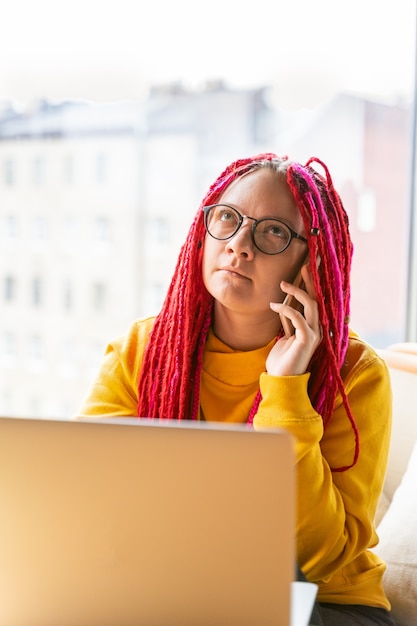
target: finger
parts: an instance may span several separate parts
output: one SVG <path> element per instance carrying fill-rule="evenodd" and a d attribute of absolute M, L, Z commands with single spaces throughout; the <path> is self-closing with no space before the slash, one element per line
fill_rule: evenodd
<path fill-rule="evenodd" d="M 305 284 L 303 289 L 297 287 L 293 284 L 282 281 L 281 286 L 282 291 L 288 294 L 280 307 L 272 307 L 274 311 L 278 312 L 280 315 L 282 326 L 286 335 L 294 334 L 294 329 L 303 330 L 303 320 L 314 332 L 318 332 L 319 322 L 319 313 L 312 276 L 309 266 L 304 266 L 302 271 Z M 288 320 L 282 319 L 287 317 Z"/>
<path fill-rule="evenodd" d="M 282 327 L 286 338 L 293 336 L 297 330 L 301 330 L 306 321 L 302 313 L 294 308 L 295 307 L 282 303 L 270 303 L 271 309 L 279 314 Z"/>
<path fill-rule="evenodd" d="M 281 312 L 279 315 L 282 329 L 283 329 L 285 337 L 288 338 L 295 334 L 295 328 L 293 324 L 289 318 L 287 317 Z"/>
<path fill-rule="evenodd" d="M 281 281 L 280 287 L 283 292 L 287 294 L 285 298 L 283 303 L 293 306 L 299 310 L 306 305 L 311 298 L 310 294 L 305 289 L 306 285 L 303 284 L 303 287 L 299 287 L 292 283 L 289 283 L 285 281 Z"/>

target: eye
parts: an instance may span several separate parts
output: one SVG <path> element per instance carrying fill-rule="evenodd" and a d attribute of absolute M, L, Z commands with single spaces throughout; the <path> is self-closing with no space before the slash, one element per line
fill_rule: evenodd
<path fill-rule="evenodd" d="M 216 219 L 225 222 L 236 222 L 237 220 L 236 214 L 230 209 L 226 207 L 219 207 L 216 214 Z"/>
<path fill-rule="evenodd" d="M 264 221 L 262 231 L 265 236 L 271 236 L 287 240 L 288 238 L 288 232 L 285 226 L 276 221 Z"/>

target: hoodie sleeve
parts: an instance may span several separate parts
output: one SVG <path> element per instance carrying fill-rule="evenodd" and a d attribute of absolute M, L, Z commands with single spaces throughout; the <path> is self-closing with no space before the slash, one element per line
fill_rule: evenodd
<path fill-rule="evenodd" d="M 391 425 L 391 391 L 389 373 L 385 363 L 365 343 L 354 340 L 348 353 L 348 365 L 344 380 L 346 391 L 359 436 L 359 459 L 353 467 L 343 472 L 331 471 L 352 464 L 355 451 L 355 434 L 339 394 L 336 399 L 333 416 L 324 431 L 321 417 L 313 408 L 308 395 L 309 374 L 291 377 L 274 377 L 262 373 L 260 381 L 262 400 L 254 420 L 254 428 L 275 427 L 287 429 L 295 437 L 297 472 L 297 550 L 299 564 L 312 581 L 326 580 L 377 542 L 374 526 L 374 518 L 386 471 Z"/>

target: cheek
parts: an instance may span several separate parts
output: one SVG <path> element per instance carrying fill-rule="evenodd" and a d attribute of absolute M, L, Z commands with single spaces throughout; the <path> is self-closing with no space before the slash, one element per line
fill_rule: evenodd
<path fill-rule="evenodd" d="M 287 276 L 283 278 L 286 282 L 293 283 L 297 277 L 300 270 L 300 268 L 294 266 L 287 272 Z"/>
<path fill-rule="evenodd" d="M 302 266 L 306 261 L 306 251 L 300 251 L 294 248 L 295 249 L 289 250 L 291 253 L 286 260 L 287 261 L 283 269 L 283 273 L 282 278 L 287 282 L 293 283 L 297 277 L 300 271 Z"/>
<path fill-rule="evenodd" d="M 282 302 L 285 297 L 286 294 L 281 290 L 280 285 L 280 280 L 278 277 L 274 282 L 270 284 L 268 296 L 268 300 L 272 302 Z"/>
<path fill-rule="evenodd" d="M 265 267 L 262 272 L 264 285 L 264 289 L 269 292 L 274 301 L 282 301 L 286 294 L 281 289 L 280 285 L 282 280 L 292 283 L 296 277 L 298 270 L 297 264 L 291 259 L 282 259 L 277 262 Z"/>

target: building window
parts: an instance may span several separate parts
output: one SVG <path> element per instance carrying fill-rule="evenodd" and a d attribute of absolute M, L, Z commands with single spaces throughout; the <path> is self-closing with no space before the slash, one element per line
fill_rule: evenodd
<path fill-rule="evenodd" d="M 68 312 L 72 310 L 73 308 L 73 290 L 72 283 L 68 280 L 64 282 L 63 291 L 63 302 L 64 310 Z"/>
<path fill-rule="evenodd" d="M 94 237 L 95 241 L 102 243 L 107 243 L 111 241 L 111 223 L 109 219 L 105 217 L 98 217 L 95 221 L 94 232 L 95 230 Z"/>
<path fill-rule="evenodd" d="M 87 357 L 88 371 L 90 372 L 90 376 L 96 375 L 97 370 L 102 360 L 105 349 L 104 345 L 100 342 L 94 342 L 90 345 Z"/>
<path fill-rule="evenodd" d="M 107 294 L 106 285 L 101 282 L 95 282 L 92 287 L 92 303 L 94 311 L 104 311 L 106 304 Z"/>
<path fill-rule="evenodd" d="M 42 369 L 45 360 L 43 339 L 40 336 L 35 334 L 29 338 L 28 353 L 28 364 L 30 369 L 37 370 Z"/>
<path fill-rule="evenodd" d="M 169 228 L 167 220 L 163 218 L 155 218 L 150 220 L 148 225 L 149 231 L 149 242 L 152 244 L 165 244 L 169 242 Z"/>
<path fill-rule="evenodd" d="M 71 247 L 72 250 L 73 245 L 79 242 L 80 236 L 80 230 L 79 223 L 76 217 L 72 216 L 68 216 L 63 219 L 61 231 L 62 235 L 62 239 L 66 247 Z"/>
<path fill-rule="evenodd" d="M 4 161 L 4 181 L 6 186 L 12 186 L 16 184 L 16 165 L 14 159 L 9 158 Z"/>
<path fill-rule="evenodd" d="M 18 234 L 18 226 L 17 217 L 13 215 L 7 215 L 4 219 L 4 233 L 7 240 L 13 240 L 17 238 Z"/>
<path fill-rule="evenodd" d="M 39 216 L 33 217 L 32 226 L 32 232 L 34 240 L 45 240 L 47 233 L 47 221 L 45 217 Z"/>
<path fill-rule="evenodd" d="M 376 199 L 374 191 L 368 189 L 361 192 L 358 199 L 358 205 L 357 226 L 360 231 L 365 232 L 371 232 L 375 230 L 376 224 Z"/>
<path fill-rule="evenodd" d="M 1 343 L 1 351 L 0 356 L 1 362 L 3 366 L 8 368 L 15 367 L 17 362 L 17 341 L 16 336 L 13 332 L 6 331 L 2 334 Z"/>
<path fill-rule="evenodd" d="M 75 174 L 74 159 L 72 155 L 68 155 L 64 157 L 63 164 L 63 176 L 65 184 L 70 185 L 74 183 Z"/>
<path fill-rule="evenodd" d="M 107 155 L 103 153 L 99 153 L 96 157 L 95 168 L 95 177 L 97 182 L 101 184 L 107 180 L 108 174 L 108 162 Z"/>
<path fill-rule="evenodd" d="M 10 275 L 6 275 L 4 281 L 4 300 L 7 302 L 11 302 L 15 300 L 16 296 L 16 284 L 17 282 L 14 276 Z"/>
<path fill-rule="evenodd" d="M 0 413 L 3 415 L 12 416 L 14 412 L 13 399 L 14 401 L 13 393 L 12 389 L 9 387 L 4 388 L 0 397 Z"/>
<path fill-rule="evenodd" d="M 33 306 L 39 307 L 42 303 L 43 297 L 43 280 L 39 277 L 35 277 L 32 279 L 31 292 L 31 299 Z"/>
<path fill-rule="evenodd" d="M 33 165 L 33 177 L 35 185 L 41 185 L 45 183 L 46 173 L 46 163 L 44 158 L 39 156 L 34 158 Z"/>
<path fill-rule="evenodd" d="M 65 377 L 72 377 L 76 374 L 77 370 L 76 351 L 76 344 L 74 340 L 66 338 L 62 343 L 61 350 L 61 363 L 60 368 L 61 374 Z"/>
<path fill-rule="evenodd" d="M 150 286 L 147 300 L 150 311 L 155 315 L 160 309 L 166 294 L 166 288 L 161 284 L 154 284 Z"/>

